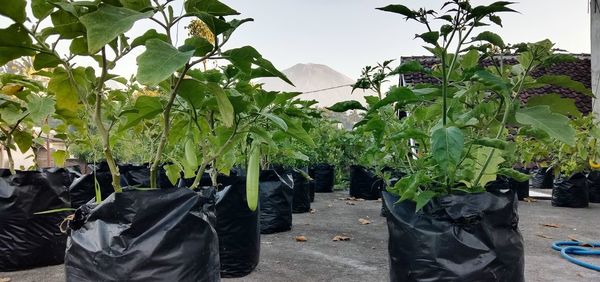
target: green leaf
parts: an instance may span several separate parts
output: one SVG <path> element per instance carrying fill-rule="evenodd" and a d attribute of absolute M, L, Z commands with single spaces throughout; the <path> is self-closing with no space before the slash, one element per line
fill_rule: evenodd
<path fill-rule="evenodd" d="M 484 31 L 479 34 L 475 37 L 472 40 L 483 41 L 490 43 L 495 46 L 502 48 L 506 47 L 501 37 L 498 35 L 492 32 L 488 31 Z"/>
<path fill-rule="evenodd" d="M 427 43 L 429 43 L 433 45 L 436 45 L 440 35 L 438 31 L 429 31 L 431 32 L 427 32 L 420 34 L 415 35 L 416 38 L 420 38 Z"/>
<path fill-rule="evenodd" d="M 59 110 L 61 109 L 74 112 L 79 106 L 79 97 L 78 92 L 76 86 L 72 84 L 68 74 L 64 69 L 60 68 L 56 68 L 53 75 L 48 83 L 48 91 L 56 96 L 56 109 Z M 76 81 L 79 82 L 80 80 Z"/>
<path fill-rule="evenodd" d="M 40 20 L 45 18 L 50 15 L 54 8 L 55 7 L 46 0 L 32 0 L 31 3 L 31 7 L 33 14 L 36 18 Z"/>
<path fill-rule="evenodd" d="M 158 39 L 151 39 L 146 42 L 146 51 L 137 57 L 138 70 L 137 71 L 137 79 L 140 83 L 151 86 L 157 85 L 161 82 L 166 79 L 187 63 L 193 55 L 194 51 L 180 52 L 171 45 Z"/>
<path fill-rule="evenodd" d="M 570 98 L 563 98 L 557 94 L 547 94 L 545 95 L 530 97 L 527 103 L 527 106 L 532 107 L 540 105 L 545 105 L 549 106 L 551 111 L 555 113 L 559 113 L 567 116 L 580 117 L 582 116 L 582 114 L 577 107 L 574 100 Z"/>
<path fill-rule="evenodd" d="M 0 117 L 3 121 L 9 125 L 13 126 L 14 125 L 20 120 L 26 117 L 28 113 L 23 111 L 15 106 L 2 106 L 4 107 L 0 107 Z"/>
<path fill-rule="evenodd" d="M 164 165 L 163 167 L 167 176 L 167 177 L 171 183 L 172 184 L 176 186 L 180 178 L 180 169 L 178 165 L 174 164 Z"/>
<path fill-rule="evenodd" d="M 292 86 L 294 84 L 282 73 L 273 66 L 272 63 L 262 57 L 262 56 L 257 50 L 250 46 L 246 46 L 239 48 L 230 50 L 223 52 L 223 56 L 243 72 L 247 74 L 252 74 L 253 71 L 252 66 L 255 65 L 259 67 L 265 71 L 263 77 L 277 77 L 283 80 Z"/>
<path fill-rule="evenodd" d="M 476 67 L 478 64 L 479 58 L 480 56 L 478 51 L 474 49 L 470 49 L 466 54 L 462 55 L 461 65 L 464 69 L 468 69 Z"/>
<path fill-rule="evenodd" d="M 301 123 L 297 120 L 286 117 L 281 117 L 286 123 L 288 127 L 288 129 L 285 133 L 302 142 L 311 147 L 315 147 L 316 145 L 306 130 L 302 127 Z"/>
<path fill-rule="evenodd" d="M 348 100 L 350 101 L 345 101 L 339 102 L 327 108 L 328 109 L 334 112 L 345 112 L 349 110 L 367 110 L 366 108 L 357 101 L 355 100 Z"/>
<path fill-rule="evenodd" d="M 152 119 L 163 111 L 163 106 L 161 102 L 159 97 L 149 96 L 139 96 L 136 100 L 134 105 L 132 111 L 128 111 L 121 115 L 126 118 L 125 119 L 124 123 L 119 127 L 119 131 L 123 131 L 132 127 L 136 125 L 141 121 L 145 119 Z"/>
<path fill-rule="evenodd" d="M 185 11 L 189 13 L 202 12 L 210 14 L 214 16 L 222 16 L 239 15 L 239 13 L 233 9 L 217 0 L 188 0 L 184 2 Z"/>
<path fill-rule="evenodd" d="M 178 48 L 180 51 L 184 52 L 192 50 L 194 50 L 194 56 L 199 57 L 205 56 L 208 53 L 214 49 L 214 46 L 209 42 L 206 39 L 198 37 L 193 37 L 185 40 L 184 45 Z"/>
<path fill-rule="evenodd" d="M 246 191 L 247 203 L 250 210 L 255 211 L 258 206 L 259 180 L 260 172 L 260 152 L 258 144 L 253 143 L 250 149 L 250 154 L 247 168 Z"/>
<path fill-rule="evenodd" d="M 147 40 L 153 39 L 157 39 L 168 43 L 169 41 L 168 37 L 166 34 L 158 33 L 155 29 L 151 29 L 147 31 L 142 35 L 136 38 L 132 41 L 130 46 L 132 49 L 139 46 L 145 45 Z"/>
<path fill-rule="evenodd" d="M 420 193 L 415 197 L 416 207 L 416 212 L 420 211 L 423 207 L 433 199 L 437 194 L 437 193 L 433 191 L 428 190 Z"/>
<path fill-rule="evenodd" d="M 51 155 L 53 159 L 55 166 L 60 167 L 64 167 L 68 154 L 66 151 L 62 150 L 57 150 L 53 152 L 52 151 Z"/>
<path fill-rule="evenodd" d="M 10 61 L 24 56 L 32 56 L 36 53 L 31 49 L 32 45 L 32 41 L 28 34 L 26 30 L 21 27 L 17 24 L 14 24 L 5 29 L 0 29 L 0 66 L 4 65 Z M 0 5 L 1 6 L 7 6 L 5 5 Z"/>
<path fill-rule="evenodd" d="M 414 128 L 407 128 L 389 138 L 392 140 L 415 139 L 418 139 L 425 140 L 429 138 L 429 135 L 422 131 L 418 129 Z"/>
<path fill-rule="evenodd" d="M 574 147 L 575 143 L 575 131 L 569 124 L 569 119 L 563 115 L 555 113 L 552 113 L 549 106 L 542 105 L 538 106 L 517 109 L 515 117 L 518 123 L 531 126 L 536 129 L 539 129 L 547 133 L 549 136 Z"/>
<path fill-rule="evenodd" d="M 192 107 L 199 110 L 201 106 L 204 101 L 206 94 L 208 88 L 206 84 L 200 82 L 194 79 L 184 79 L 181 83 L 178 90 L 178 95 L 186 100 Z"/>
<path fill-rule="evenodd" d="M 384 7 L 378 8 L 376 9 L 383 11 L 395 13 L 403 15 L 408 19 L 409 18 L 414 18 L 416 17 L 416 13 L 410 9 L 403 5 L 395 4 L 393 5 L 389 5 Z"/>
<path fill-rule="evenodd" d="M 390 75 L 404 74 L 409 73 L 417 73 L 426 72 L 425 68 L 421 65 L 421 63 L 415 60 L 411 60 L 403 63 L 390 73 Z"/>
<path fill-rule="evenodd" d="M 80 17 L 80 21 L 86 28 L 87 32 L 88 50 L 91 55 L 96 53 L 107 44 L 111 42 L 120 35 L 128 31 L 133 25 L 138 20 L 151 17 L 153 13 L 152 11 L 141 13 L 130 9 L 108 5 L 100 5 L 98 10 Z"/>
<path fill-rule="evenodd" d="M 72 40 L 69 49 L 70 52 L 75 55 L 80 55 L 84 56 L 89 55 L 87 45 L 87 41 L 85 37 L 79 37 Z"/>
<path fill-rule="evenodd" d="M 502 27 L 502 21 L 500 17 L 499 16 L 491 15 L 489 17 L 490 21 L 496 24 L 501 27 Z"/>
<path fill-rule="evenodd" d="M 502 150 L 506 150 L 509 146 L 509 144 L 506 140 L 502 140 L 494 138 L 490 138 L 482 137 L 481 138 L 473 140 L 472 142 L 473 144 L 482 146 L 490 148 L 494 148 Z"/>
<path fill-rule="evenodd" d="M 18 23 L 23 23 L 26 19 L 26 0 L 3 0 L 0 6 L 0 14 L 9 18 L 13 20 Z"/>
<path fill-rule="evenodd" d="M 496 180 L 497 176 L 498 170 L 499 165 L 505 161 L 501 156 L 499 152 L 493 148 L 487 147 L 481 147 L 475 150 L 475 160 L 474 169 L 478 174 L 482 169 L 483 173 L 478 183 L 474 184 L 480 187 L 484 187 L 489 182 Z M 488 165 L 484 168 L 483 168 L 490 153 L 493 153 L 492 157 Z"/>
<path fill-rule="evenodd" d="M 503 78 L 491 73 L 491 72 L 485 70 L 481 70 L 476 72 L 472 79 L 474 79 L 489 87 L 499 93 L 507 93 L 511 90 L 511 85 L 507 81 L 503 80 Z"/>
<path fill-rule="evenodd" d="M 262 115 L 266 117 L 274 123 L 280 128 L 284 131 L 288 131 L 288 127 L 286 123 L 283 119 L 276 115 L 271 113 L 262 113 Z"/>
<path fill-rule="evenodd" d="M 39 215 L 52 214 L 56 213 L 71 212 L 77 210 L 74 208 L 57 208 L 59 209 L 55 209 L 39 212 L 35 212 L 34 215 Z"/>
<path fill-rule="evenodd" d="M 409 89 L 405 87 L 392 87 L 386 95 L 386 97 L 378 102 L 369 109 L 369 113 L 373 113 L 378 109 L 387 105 L 395 103 L 399 103 L 400 105 L 404 105 L 417 102 L 426 100 L 429 96 L 417 96 L 414 92 Z"/>
<path fill-rule="evenodd" d="M 27 104 L 28 112 L 29 110 L 30 117 L 36 125 L 41 125 L 45 119 L 54 113 L 55 109 L 55 101 L 51 97 L 43 96 L 32 95 L 29 100 Z"/>
<path fill-rule="evenodd" d="M 77 17 L 70 13 L 63 10 L 59 10 L 51 14 L 51 19 L 53 27 L 50 31 L 58 33 L 62 39 L 71 39 L 76 38 L 81 36 L 85 36 L 86 32 L 85 27 L 81 23 Z"/>
<path fill-rule="evenodd" d="M 61 63 L 61 60 L 54 55 L 52 54 L 43 53 L 39 53 L 35 55 L 33 62 L 33 66 L 35 70 L 39 70 L 45 68 L 53 68 L 57 66 Z"/>
<path fill-rule="evenodd" d="M 594 97 L 592 90 L 588 88 L 580 82 L 576 81 L 565 75 L 545 75 L 536 79 L 540 83 L 548 84 L 573 90 L 580 93 L 593 97 Z"/>
<path fill-rule="evenodd" d="M 259 92 L 254 95 L 254 99 L 257 107 L 260 109 L 262 109 L 274 102 L 278 94 L 277 92 L 270 92 L 262 91 L 260 92 Z"/>
<path fill-rule="evenodd" d="M 234 109 L 232 104 L 228 97 L 226 92 L 217 84 L 209 84 L 209 91 L 215 96 L 219 110 L 220 115 L 225 126 L 229 127 L 233 126 L 235 115 Z"/>
<path fill-rule="evenodd" d="M 501 168 L 498 170 L 498 174 L 506 176 L 516 180 L 517 181 L 521 182 L 529 180 L 530 176 L 527 174 L 525 174 L 511 168 Z"/>
<path fill-rule="evenodd" d="M 433 157 L 442 169 L 447 172 L 456 167 L 460 161 L 464 147 L 464 137 L 463 133 L 459 128 L 451 126 L 451 127 L 440 128 L 434 131 L 431 136 L 432 144 L 432 153 Z"/>
<path fill-rule="evenodd" d="M 145 10 L 152 7 L 150 0 L 119 0 L 119 1 L 123 6 L 124 7 L 132 10 L 141 11 Z"/>
<path fill-rule="evenodd" d="M 32 134 L 26 131 L 25 131 L 18 130 L 13 133 L 13 138 L 19 149 L 22 153 L 26 153 L 31 147 L 33 143 L 33 138 Z"/>

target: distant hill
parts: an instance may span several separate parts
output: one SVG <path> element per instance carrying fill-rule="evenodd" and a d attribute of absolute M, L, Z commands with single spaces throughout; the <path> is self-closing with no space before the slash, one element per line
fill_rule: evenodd
<path fill-rule="evenodd" d="M 259 80 L 258 83 L 264 83 L 264 90 L 273 91 L 300 92 L 307 92 L 334 87 L 353 84 L 355 80 L 325 65 L 317 64 L 298 64 L 282 72 L 293 82 L 296 87 L 294 87 L 277 78 L 268 78 Z M 344 87 L 311 93 L 304 94 L 298 97 L 305 100 L 316 100 L 320 103 L 316 106 L 323 107 L 327 107 L 341 101 L 350 100 L 356 100 L 365 105 L 364 96 L 375 94 L 361 90 L 357 90 L 351 94 L 352 90 L 351 86 Z"/>

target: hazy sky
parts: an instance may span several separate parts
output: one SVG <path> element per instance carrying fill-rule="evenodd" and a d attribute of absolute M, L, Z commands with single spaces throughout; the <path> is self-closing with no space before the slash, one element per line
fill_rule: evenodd
<path fill-rule="evenodd" d="M 363 66 L 389 59 L 396 59 L 401 56 L 420 55 L 426 54 L 419 40 L 413 40 L 414 34 L 424 32 L 423 28 L 416 24 L 404 21 L 403 16 L 375 10 L 375 8 L 394 3 L 402 3 L 412 8 L 425 7 L 438 10 L 446 0 L 264 0 L 221 0 L 242 13 L 241 17 L 252 17 L 255 21 L 244 25 L 231 40 L 229 47 L 252 45 L 279 68 L 284 69 L 299 63 L 316 63 L 325 64 L 353 78 L 358 76 Z M 587 0 L 524 0 L 513 6 L 520 14 L 503 14 L 504 29 L 493 28 L 492 31 L 499 33 L 509 43 L 529 41 L 537 41 L 548 38 L 557 43 L 557 47 L 576 53 L 590 53 L 590 23 Z M 116 71 L 127 76 L 135 72 L 135 56 L 143 50 L 140 48 L 118 65 Z M 151 22 L 145 21 L 134 25 L 133 33 L 140 34 L 149 28 L 156 28 Z M 181 43 L 187 32 L 183 30 L 184 22 L 182 21 L 179 34 Z M 6 27 L 10 22 L 6 19 L 0 17 L 0 27 Z M 494 2 L 493 1 L 472 1 L 474 5 Z"/>

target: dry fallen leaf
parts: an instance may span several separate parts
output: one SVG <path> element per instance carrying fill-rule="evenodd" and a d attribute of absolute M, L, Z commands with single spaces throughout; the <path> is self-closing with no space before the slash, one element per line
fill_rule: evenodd
<path fill-rule="evenodd" d="M 304 236 L 297 236 L 293 238 L 298 242 L 306 242 L 307 240 L 308 239 Z"/>
<path fill-rule="evenodd" d="M 350 201 L 346 201 L 346 204 L 349 205 L 355 205 L 355 203 Z"/>
<path fill-rule="evenodd" d="M 546 224 L 541 224 L 542 226 L 554 228 L 560 228 L 561 226 L 560 224 L 552 223 L 544 223 Z"/>
<path fill-rule="evenodd" d="M 365 199 L 361 198 L 357 198 L 356 201 L 365 201 Z"/>
<path fill-rule="evenodd" d="M 547 239 L 552 239 L 554 238 L 546 235 L 540 234 L 536 234 L 536 236 Z"/>
<path fill-rule="evenodd" d="M 331 240 L 336 241 L 348 241 L 352 238 L 345 236 L 337 235 Z"/>
<path fill-rule="evenodd" d="M 328 207 L 333 207 L 333 205 L 331 204 L 329 204 Z"/>
<path fill-rule="evenodd" d="M 576 237 L 575 235 L 574 235 L 569 235 L 566 237 L 572 241 L 576 242 L 580 242 L 579 241 Z"/>
<path fill-rule="evenodd" d="M 380 202 L 382 202 L 382 200 L 383 199 L 379 198 L 375 201 Z"/>
<path fill-rule="evenodd" d="M 11 280 L 12 279 L 7 277 L 5 278 L 0 277 L 0 282 L 10 282 Z"/>
<path fill-rule="evenodd" d="M 529 197 L 527 197 L 523 199 L 524 201 L 529 203 L 533 202 L 537 202 L 537 199 Z"/>
<path fill-rule="evenodd" d="M 366 219 L 360 218 L 358 220 L 360 224 L 365 225 L 370 224 L 371 222 L 371 221 Z"/>
<path fill-rule="evenodd" d="M 312 208 L 308 211 L 312 214 L 314 214 L 316 211 L 316 209 L 312 209 Z"/>

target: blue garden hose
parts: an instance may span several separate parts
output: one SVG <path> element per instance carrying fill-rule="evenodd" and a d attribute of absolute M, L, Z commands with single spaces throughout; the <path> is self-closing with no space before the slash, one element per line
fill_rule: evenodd
<path fill-rule="evenodd" d="M 594 242 L 588 243 L 568 241 L 555 241 L 552 245 L 552 249 L 556 250 L 561 252 L 561 256 L 570 262 L 596 271 L 600 271 L 600 266 L 592 264 L 582 261 L 570 256 L 570 254 L 581 255 L 600 255 L 600 249 L 593 249 L 600 247 L 600 242 Z"/>

